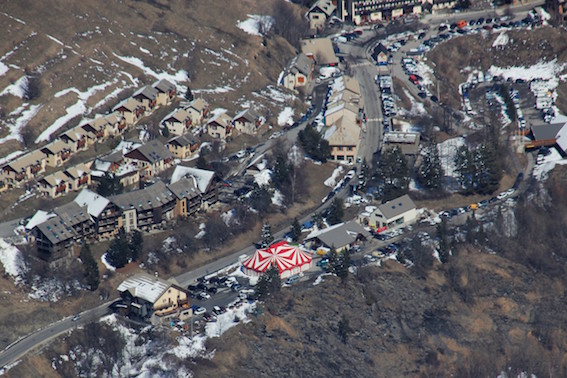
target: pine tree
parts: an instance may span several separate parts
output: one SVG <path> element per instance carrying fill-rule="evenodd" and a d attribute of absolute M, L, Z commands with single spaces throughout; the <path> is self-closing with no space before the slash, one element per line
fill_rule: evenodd
<path fill-rule="evenodd" d="M 193 101 L 194 97 L 194 95 L 193 95 L 190 87 L 188 85 L 187 90 L 185 94 L 185 99 L 187 99 L 189 101 Z"/>
<path fill-rule="evenodd" d="M 122 193 L 124 188 L 119 178 L 112 174 L 106 171 L 105 175 L 100 178 L 99 183 L 97 187 L 97 193 L 104 197 Z"/>
<path fill-rule="evenodd" d="M 407 193 L 409 189 L 409 168 L 406 158 L 398 147 L 393 147 L 395 148 L 387 149 L 383 152 L 378 164 L 376 174 L 383 193 L 382 196 L 383 201 L 388 201 Z"/>
<path fill-rule="evenodd" d="M 448 262 L 449 257 L 450 253 L 450 248 L 448 238 L 448 234 L 446 221 L 444 218 L 441 223 L 437 225 L 437 237 L 439 241 L 439 250 L 438 250 L 440 262 L 444 264 Z"/>
<path fill-rule="evenodd" d="M 337 276 L 344 280 L 348 277 L 349 270 L 350 264 L 350 254 L 348 250 L 343 250 L 339 255 L 339 260 L 338 258 L 339 263 L 335 272 Z"/>
<path fill-rule="evenodd" d="M 268 221 L 263 224 L 263 225 L 261 233 L 261 242 L 262 248 L 265 248 L 270 246 L 270 245 L 274 239 L 271 230 L 271 226 Z"/>
<path fill-rule="evenodd" d="M 459 175 L 459 179 L 461 186 L 466 194 L 472 193 L 474 189 L 475 175 L 475 166 L 472 155 L 468 148 L 464 144 L 458 148 L 455 156 L 455 160 L 456 170 Z"/>
<path fill-rule="evenodd" d="M 262 185 L 261 187 L 256 185 L 251 194 L 249 198 L 250 204 L 257 211 L 262 219 L 266 213 L 267 213 L 272 202 L 272 193 L 267 185 Z"/>
<path fill-rule="evenodd" d="M 271 265 L 258 280 L 255 291 L 255 294 L 258 299 L 264 299 L 271 295 L 278 293 L 281 289 L 281 281 L 279 269 L 275 265 Z"/>
<path fill-rule="evenodd" d="M 137 261 L 143 249 L 143 233 L 138 230 L 134 230 L 130 238 L 129 248 L 130 252 L 130 259 L 133 261 Z"/>
<path fill-rule="evenodd" d="M 318 212 L 314 212 L 312 216 L 311 220 L 315 226 L 316 225 L 320 230 L 324 226 L 322 214 Z"/>
<path fill-rule="evenodd" d="M 442 167 L 437 146 L 434 142 L 430 142 L 426 148 L 422 163 L 419 169 L 419 178 L 421 183 L 425 188 L 432 189 L 437 189 L 442 187 L 443 170 Z"/>
<path fill-rule="evenodd" d="M 121 268 L 125 266 L 129 261 L 130 254 L 130 250 L 127 238 L 123 229 L 120 229 L 114 240 L 111 243 L 106 253 L 106 260 L 108 263 L 116 268 Z"/>
<path fill-rule="evenodd" d="M 84 241 L 80 253 L 80 257 L 83 265 L 84 273 L 85 280 L 89 290 L 94 291 L 97 289 L 100 283 L 100 275 L 97 262 L 93 257 L 89 247 Z"/>
<path fill-rule="evenodd" d="M 291 232 L 290 230 L 291 236 L 291 238 L 293 242 L 297 242 L 301 236 L 301 225 L 300 225 L 298 220 L 296 216 L 293 221 L 291 227 Z"/>
<path fill-rule="evenodd" d="M 281 191 L 286 191 L 290 183 L 290 168 L 288 164 L 286 156 L 282 154 L 278 154 L 276 157 L 275 163 L 272 171 L 271 178 L 272 185 L 277 189 Z"/>
<path fill-rule="evenodd" d="M 331 225 L 337 224 L 342 222 L 342 219 L 344 215 L 344 207 L 343 200 L 340 198 L 335 198 L 331 204 L 330 209 L 329 215 L 327 217 L 327 222 Z"/>
<path fill-rule="evenodd" d="M 337 328 L 338 334 L 341 340 L 344 344 L 346 344 L 348 340 L 348 336 L 352 331 L 351 327 L 350 326 L 348 318 L 343 314 L 338 324 Z"/>

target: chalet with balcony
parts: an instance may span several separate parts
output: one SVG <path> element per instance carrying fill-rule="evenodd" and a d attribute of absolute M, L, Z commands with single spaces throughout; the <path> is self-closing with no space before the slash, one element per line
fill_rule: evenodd
<path fill-rule="evenodd" d="M 258 129 L 263 123 L 263 118 L 259 116 L 256 112 L 250 109 L 245 109 L 239 113 L 233 118 L 232 122 L 235 129 L 241 133 L 252 135 L 256 133 Z"/>
<path fill-rule="evenodd" d="M 313 73 L 313 68 L 314 64 L 312 59 L 310 59 L 304 54 L 301 53 L 292 59 L 284 73 L 279 84 L 290 90 L 297 90 L 297 88 L 305 86 L 312 79 Z"/>
<path fill-rule="evenodd" d="M 68 177 L 68 191 L 77 191 L 87 187 L 91 185 L 91 172 L 90 168 L 88 164 L 81 163 L 75 166 L 69 168 L 62 172 Z"/>
<path fill-rule="evenodd" d="M 52 198 L 56 198 L 65 195 L 70 191 L 69 184 L 70 178 L 62 172 L 58 171 L 50 175 L 45 176 L 38 181 L 38 188 L 41 194 L 48 197 Z"/>
<path fill-rule="evenodd" d="M 132 97 L 135 100 L 142 106 L 147 114 L 151 113 L 157 104 L 157 99 L 158 91 L 151 86 L 145 86 L 133 94 Z"/>
<path fill-rule="evenodd" d="M 189 114 L 193 125 L 199 125 L 203 124 L 205 120 L 209 113 L 209 106 L 208 102 L 201 98 L 199 98 L 190 102 L 188 107 L 184 108 Z"/>
<path fill-rule="evenodd" d="M 200 142 L 194 138 L 191 134 L 186 134 L 173 138 L 167 142 L 167 146 L 169 150 L 175 158 L 184 159 L 189 158 L 199 151 Z"/>
<path fill-rule="evenodd" d="M 218 195 L 217 188 L 218 180 L 213 170 L 212 171 L 178 165 L 175 169 L 171 176 L 169 187 L 173 194 L 178 198 L 178 202 L 185 202 L 185 205 L 179 204 L 177 216 L 188 216 L 200 210 L 207 210 L 209 206 L 215 204 L 218 200 Z"/>
<path fill-rule="evenodd" d="M 323 29 L 326 23 L 331 17 L 335 11 L 337 7 L 337 0 L 317 0 L 312 6 L 309 10 L 306 15 L 309 20 L 309 24 L 311 29 L 319 30 Z"/>
<path fill-rule="evenodd" d="M 131 315 L 150 322 L 155 325 L 162 324 L 166 324 L 174 319 L 181 320 L 186 320 L 191 318 L 192 314 L 189 298 L 189 293 L 184 289 L 173 283 L 145 273 L 138 273 L 122 282 L 117 289 L 122 300 L 127 306 L 127 312 Z"/>
<path fill-rule="evenodd" d="M 70 149 L 72 153 L 76 153 L 80 151 L 85 151 L 88 147 L 88 136 L 86 131 L 80 126 L 71 129 L 59 135 L 59 139 L 66 143 Z"/>
<path fill-rule="evenodd" d="M 91 218 L 94 223 L 94 234 L 98 240 L 112 239 L 115 236 L 122 225 L 121 210 L 117 205 L 106 198 L 88 189 L 83 189 L 75 199 L 74 202 L 86 209 Z"/>
<path fill-rule="evenodd" d="M 163 79 L 152 84 L 152 86 L 157 92 L 156 101 L 158 105 L 166 105 L 170 103 L 177 94 L 176 86 L 172 83 L 167 80 Z"/>
<path fill-rule="evenodd" d="M 192 120 L 188 111 L 184 109 L 176 109 L 164 118 L 162 122 L 163 126 L 167 128 L 170 134 L 177 136 L 185 134 L 190 129 L 192 124 Z"/>
<path fill-rule="evenodd" d="M 176 203 L 176 198 L 173 194 L 162 181 L 157 181 L 156 183 L 141 190 L 119 194 L 109 199 L 121 209 L 122 217 L 122 224 L 126 232 L 130 232 L 136 229 L 146 231 L 163 228 L 166 224 L 174 218 L 174 210 Z"/>
<path fill-rule="evenodd" d="M 60 268 L 68 265 L 74 253 L 74 248 L 75 242 L 79 237 L 76 233 L 73 228 L 69 227 L 59 216 L 55 215 L 43 222 L 35 226 L 32 231 L 36 242 L 36 252 L 38 257 L 44 261 L 48 262 L 51 268 Z"/>
<path fill-rule="evenodd" d="M 127 162 L 124 157 L 122 151 L 116 151 L 109 154 L 96 158 L 91 167 L 91 174 L 92 180 L 97 181 L 102 177 L 108 174 L 118 177 L 122 185 L 126 187 L 139 184 L 140 178 L 140 174 L 136 165 L 130 161 Z"/>
<path fill-rule="evenodd" d="M 4 182 L 9 186 L 18 187 L 23 183 L 38 176 L 45 172 L 47 161 L 46 154 L 39 150 L 35 150 L 12 161 L 5 164 L 2 168 L 2 177 Z"/>
<path fill-rule="evenodd" d="M 144 114 L 145 110 L 140 102 L 132 98 L 128 98 L 117 105 L 113 110 L 114 111 L 119 113 L 123 117 L 124 121 L 124 128 L 130 125 L 135 125 Z"/>
<path fill-rule="evenodd" d="M 59 167 L 69 160 L 72 153 L 71 146 L 70 148 L 68 144 L 61 140 L 56 140 L 40 149 L 45 154 L 46 158 L 46 165 L 53 167 Z"/>
<path fill-rule="evenodd" d="M 207 123 L 207 131 L 210 136 L 223 140 L 225 140 L 227 136 L 231 135 L 233 127 L 232 124 L 232 120 L 225 111 L 221 113 L 217 114 L 211 119 Z"/>
<path fill-rule="evenodd" d="M 169 168 L 173 163 L 173 155 L 165 145 L 158 140 L 153 140 L 123 155 L 127 164 L 133 164 L 139 172 L 141 178 L 153 176 Z"/>

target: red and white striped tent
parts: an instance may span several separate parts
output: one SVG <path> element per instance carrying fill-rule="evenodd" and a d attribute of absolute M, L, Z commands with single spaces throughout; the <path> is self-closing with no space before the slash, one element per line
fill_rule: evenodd
<path fill-rule="evenodd" d="M 243 261 L 243 272 L 248 275 L 253 276 L 261 276 L 271 265 L 275 265 L 279 270 L 281 278 L 286 278 L 300 273 L 311 268 L 312 258 L 309 254 L 303 251 L 297 246 L 290 246 L 285 240 L 271 245 L 267 248 L 259 249 L 250 257 Z"/>

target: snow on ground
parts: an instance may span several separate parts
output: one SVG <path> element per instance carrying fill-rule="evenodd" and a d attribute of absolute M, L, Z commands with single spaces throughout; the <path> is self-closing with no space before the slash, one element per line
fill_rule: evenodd
<path fill-rule="evenodd" d="M 268 85 L 265 89 L 262 89 L 259 93 L 255 92 L 252 92 L 252 95 L 259 97 L 262 97 L 271 102 L 278 102 L 284 104 L 293 102 L 297 98 L 292 94 L 283 92 L 283 91 L 272 85 Z"/>
<path fill-rule="evenodd" d="M 278 206 L 282 206 L 284 198 L 282 194 L 279 190 L 276 189 L 272 197 L 272 203 Z"/>
<path fill-rule="evenodd" d="M 337 181 L 338 178 L 343 171 L 343 166 L 341 166 L 339 165 L 333 172 L 331 176 L 332 177 L 330 177 L 324 181 L 324 185 L 329 187 L 333 187 L 336 185 Z"/>
<path fill-rule="evenodd" d="M 13 277 L 17 283 L 21 279 L 23 274 L 27 269 L 21 252 L 14 246 L 8 243 L 3 239 L 0 238 L 0 263 L 3 265 L 5 273 Z"/>
<path fill-rule="evenodd" d="M 220 115 L 221 114 L 225 113 L 227 110 L 228 109 L 220 108 L 215 108 L 214 110 L 210 111 L 210 118 L 212 119 Z"/>
<path fill-rule="evenodd" d="M 563 165 L 567 164 L 567 159 L 563 159 L 559 152 L 555 148 L 551 148 L 550 151 L 551 153 L 543 158 L 543 162 L 535 166 L 533 172 L 534 177 L 541 181 L 545 181 L 547 177 L 549 172 L 557 165 Z"/>
<path fill-rule="evenodd" d="M 200 223 L 199 228 L 200 230 L 195 236 L 196 239 L 201 239 L 206 233 L 206 227 L 205 223 Z"/>
<path fill-rule="evenodd" d="M 0 164 L 4 164 L 5 163 L 13 160 L 24 153 L 24 151 L 22 151 L 18 150 L 20 151 L 15 151 L 9 154 L 4 157 L 0 158 Z"/>
<path fill-rule="evenodd" d="M 247 33 L 252 35 L 256 35 L 261 36 L 265 33 L 269 31 L 274 23 L 274 19 L 270 16 L 264 15 L 258 15 L 248 14 L 248 19 L 243 21 L 237 21 L 237 27 Z"/>
<path fill-rule="evenodd" d="M 85 114 L 87 109 L 84 102 L 82 100 L 78 100 L 75 104 L 71 106 L 66 109 L 66 114 L 58 119 L 51 125 L 46 129 L 36 138 L 35 143 L 39 143 L 44 141 L 48 141 L 53 133 L 54 133 L 62 127 L 69 121 L 78 116 Z"/>
<path fill-rule="evenodd" d="M 284 125 L 293 123 L 293 118 L 294 112 L 293 108 L 289 107 L 285 107 L 279 114 L 278 116 L 278 120 L 277 121 L 279 126 L 284 126 Z"/>
<path fill-rule="evenodd" d="M 320 274 L 313 283 L 314 286 L 316 286 L 320 284 L 320 283 L 324 281 L 323 278 L 325 276 L 331 276 L 334 274 L 330 273 L 322 273 L 324 274 Z"/>
<path fill-rule="evenodd" d="M 26 103 L 11 113 L 6 120 L 6 123 L 9 129 L 9 133 L 6 137 L 0 138 L 0 143 L 3 143 L 9 140 L 20 140 L 21 138 L 20 133 L 21 129 L 27 125 L 35 116 L 39 111 L 42 107 L 42 105 L 31 105 L 31 106 Z"/>
<path fill-rule="evenodd" d="M 183 70 L 179 70 L 172 74 L 165 72 L 157 72 L 148 67 L 146 67 L 142 60 L 136 57 L 132 57 L 122 56 L 113 53 L 114 56 L 123 61 L 137 67 L 144 72 L 147 76 L 152 76 L 159 80 L 164 79 L 169 81 L 174 84 L 178 87 L 178 93 L 185 93 L 187 89 L 182 83 L 186 82 L 189 78 L 187 71 Z"/>
<path fill-rule="evenodd" d="M 433 69 L 430 67 L 425 63 L 421 61 L 417 61 L 416 68 L 418 74 L 422 79 L 421 84 L 424 86 L 428 86 L 433 85 L 432 76 L 433 78 L 434 73 Z"/>
<path fill-rule="evenodd" d="M 4 367 L 0 368 L 0 376 L 4 375 L 5 374 L 12 368 L 18 365 L 21 361 L 22 360 L 16 360 L 16 361 L 6 365 Z"/>
<path fill-rule="evenodd" d="M 224 332 L 240 323 L 240 322 L 247 323 L 250 321 L 247 317 L 247 314 L 254 310 L 256 306 L 256 303 L 245 302 L 239 308 L 229 309 L 224 313 L 217 316 L 217 322 L 210 322 L 206 324 L 205 330 L 207 337 L 220 337 Z"/>
<path fill-rule="evenodd" d="M 106 257 L 106 253 L 101 256 L 101 261 L 108 271 L 114 271 L 117 269 L 109 263 L 107 262 Z"/>
<path fill-rule="evenodd" d="M 503 32 L 501 32 L 495 40 L 492 45 L 492 47 L 501 47 L 507 45 L 509 41 L 509 37 L 505 31 Z"/>
<path fill-rule="evenodd" d="M 2 76 L 8 72 L 9 68 L 9 67 L 5 65 L 5 64 L 0 61 L 0 76 Z"/>
<path fill-rule="evenodd" d="M 197 94 L 211 94 L 226 93 L 230 91 L 234 91 L 234 88 L 233 88 L 228 85 L 224 85 L 226 86 L 209 89 L 198 89 L 192 90 L 192 93 Z"/>
<path fill-rule="evenodd" d="M 46 279 L 46 278 L 35 276 L 31 288 L 32 292 L 28 294 L 29 298 L 35 300 L 40 301 L 57 302 L 64 293 L 64 289 L 62 286 L 61 282 L 53 278 Z"/>
<path fill-rule="evenodd" d="M 268 185 L 270 181 L 272 172 L 270 169 L 265 169 L 254 175 L 254 179 L 255 181 L 259 186 Z"/>
<path fill-rule="evenodd" d="M 549 82 L 549 89 L 555 89 L 559 83 L 559 75 L 565 68 L 566 64 L 559 64 L 555 58 L 554 60 L 547 62 L 542 61 L 532 66 L 527 67 L 521 66 L 516 66 L 503 68 L 494 66 L 490 66 L 489 73 L 492 76 L 501 76 L 505 79 L 509 78 L 513 80 L 522 79 L 526 81 L 530 81 L 539 79 L 544 80 Z"/>
<path fill-rule="evenodd" d="M 21 78 L 16 81 L 12 84 L 9 85 L 0 92 L 0 96 L 3 96 L 7 94 L 11 94 L 22 99 L 23 99 L 28 85 L 28 80 L 26 76 L 22 76 Z"/>
<path fill-rule="evenodd" d="M 404 92 L 406 96 L 410 101 L 412 105 L 411 109 L 407 112 L 409 115 L 416 116 L 427 114 L 427 113 L 424 107 L 423 103 L 416 101 L 414 97 L 410 94 L 408 90 L 404 88 Z"/>
<path fill-rule="evenodd" d="M 320 73 L 320 77 L 325 79 L 331 77 L 331 76 L 339 71 L 337 67 L 321 67 L 319 71 Z"/>
<path fill-rule="evenodd" d="M 456 153 L 458 148 L 465 144 L 465 139 L 462 137 L 455 138 L 449 139 L 437 145 L 438 150 L 440 159 L 442 164 L 445 176 L 453 177 L 458 178 L 458 173 L 456 170 L 455 159 Z"/>

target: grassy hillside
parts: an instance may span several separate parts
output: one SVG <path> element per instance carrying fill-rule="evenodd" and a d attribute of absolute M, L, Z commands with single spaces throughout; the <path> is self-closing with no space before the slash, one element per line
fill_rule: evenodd
<path fill-rule="evenodd" d="M 5 71 L 0 77 L 1 136 L 9 136 L 10 128 L 21 118 L 21 114 L 32 105 L 42 106 L 29 123 L 33 128 L 35 136 L 65 114 L 70 106 L 82 101 L 85 113 L 106 112 L 138 88 L 163 76 L 174 78 L 182 89 L 188 85 L 193 89 L 194 94 L 206 98 L 213 107 L 223 107 L 235 112 L 244 104 L 258 104 L 268 117 L 287 99 L 274 99 L 265 86 L 275 83 L 283 65 L 294 53 L 293 48 L 280 37 L 263 38 L 256 35 L 250 35 L 237 27 L 237 21 L 247 20 L 247 14 L 269 15 L 273 13 L 274 0 L 260 2 L 249 0 L 235 2 L 229 0 L 207 1 L 132 1 L 110 2 L 97 0 L 88 2 L 74 1 L 56 1 L 45 4 L 31 1 L 3 2 L 0 19 L 5 26 L 4 35 L 0 43 L 0 72 Z M 26 73 L 38 74 L 39 82 L 37 97 L 27 100 L 19 98 L 13 90 Z M 23 147 L 12 140 L 7 147 L 0 146 L 0 156 Z M 66 93 L 60 91 L 71 88 L 77 89 Z M 84 92 L 82 99 L 76 91 Z"/>

